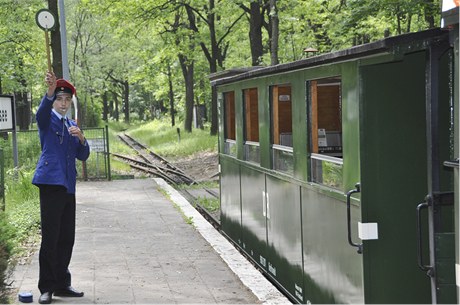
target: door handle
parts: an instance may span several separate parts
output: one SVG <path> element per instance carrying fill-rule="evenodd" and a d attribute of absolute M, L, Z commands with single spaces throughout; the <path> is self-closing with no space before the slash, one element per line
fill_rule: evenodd
<path fill-rule="evenodd" d="M 429 265 L 425 265 L 423 262 L 422 236 L 421 219 L 421 213 L 422 209 L 427 209 L 430 205 L 430 196 L 427 196 L 425 202 L 418 204 L 416 209 L 417 217 L 416 228 L 417 226 L 417 261 L 418 265 L 421 270 L 426 272 L 429 277 L 433 277 L 434 275 L 434 271 L 433 267 Z"/>
<path fill-rule="evenodd" d="M 354 243 L 352 240 L 351 233 L 351 208 L 350 210 L 351 204 L 351 195 L 355 193 L 359 193 L 360 191 L 360 183 L 355 184 L 355 189 L 351 190 L 347 193 L 347 221 L 348 239 L 348 243 L 352 246 L 358 248 L 357 251 L 358 254 L 362 254 L 362 249 L 363 245 L 361 244 Z"/>

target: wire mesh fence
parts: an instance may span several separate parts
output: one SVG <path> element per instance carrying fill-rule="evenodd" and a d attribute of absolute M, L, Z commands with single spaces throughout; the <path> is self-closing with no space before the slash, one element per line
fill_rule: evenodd
<path fill-rule="evenodd" d="M 3 163 L 5 171 L 17 167 L 34 167 L 39 158 L 41 151 L 38 130 L 29 130 L 27 131 L 19 131 L 15 134 L 11 132 L 0 133 L 0 148 L 3 152 L 4 161 Z M 90 147 L 90 155 L 86 162 L 81 162 L 77 161 L 77 179 L 84 180 L 111 180 L 110 169 L 108 133 L 107 128 L 92 128 L 84 129 L 83 131 Z M 17 153 L 15 153 L 14 146 L 15 141 L 17 144 Z M 15 160 L 15 155 L 17 155 L 17 160 Z"/>

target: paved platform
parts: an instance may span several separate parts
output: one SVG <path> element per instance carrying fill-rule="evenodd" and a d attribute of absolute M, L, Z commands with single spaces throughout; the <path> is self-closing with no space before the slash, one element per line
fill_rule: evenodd
<path fill-rule="evenodd" d="M 270 283 L 219 233 L 176 191 L 161 179 L 140 179 L 106 182 L 78 182 L 77 187 L 77 223 L 76 242 L 70 268 L 72 275 L 72 286 L 85 292 L 85 296 L 81 298 L 65 298 L 53 297 L 53 304 L 189 304 L 193 303 L 260 304 L 289 304 L 290 302 Z M 38 303 L 39 292 L 37 287 L 38 271 L 38 253 L 33 256 L 30 264 L 17 266 L 13 276 L 13 286 L 20 292 L 33 292 L 33 303 Z"/>

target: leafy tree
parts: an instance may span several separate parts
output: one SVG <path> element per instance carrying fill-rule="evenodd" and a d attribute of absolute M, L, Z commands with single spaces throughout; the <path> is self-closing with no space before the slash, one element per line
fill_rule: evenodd
<path fill-rule="evenodd" d="M 169 115 L 173 126 L 177 116 L 184 118 L 187 130 L 191 130 L 191 116 L 193 105 L 205 104 L 211 112 L 211 134 L 217 133 L 217 109 L 216 94 L 209 85 L 208 74 L 243 66 L 284 63 L 302 58 L 306 47 L 316 48 L 319 53 L 329 52 L 380 39 L 388 36 L 428 29 L 439 24 L 440 0 L 239 0 L 235 1 L 211 0 L 65 0 L 71 81 L 76 85 L 79 99 L 79 115 L 86 124 L 97 124 L 99 112 L 104 120 L 112 119 L 129 121 L 132 114 L 137 119 L 151 119 L 161 115 Z M 31 109 L 37 106 L 44 92 L 43 75 L 46 68 L 43 32 L 35 24 L 35 13 L 48 5 L 50 9 L 57 12 L 57 0 L 0 0 L 0 92 L 16 95 L 18 105 L 21 128 L 27 128 Z M 61 56 L 58 31 L 54 31 L 51 38 L 53 49 L 53 69 L 59 74 Z"/>
<path fill-rule="evenodd" d="M 38 82 L 43 82 L 45 66 L 41 65 L 39 61 L 42 57 L 42 47 L 44 52 L 44 34 L 35 23 L 35 14 L 42 5 L 42 1 L 37 0 L 24 3 L 17 1 L 1 1 L 0 4 L 0 43 L 0 94 L 11 94 L 15 96 L 17 112 L 17 124 L 21 130 L 28 129 L 30 124 L 31 112 L 31 105 L 34 94 L 30 92 Z M 36 95 L 41 99 L 41 91 Z"/>

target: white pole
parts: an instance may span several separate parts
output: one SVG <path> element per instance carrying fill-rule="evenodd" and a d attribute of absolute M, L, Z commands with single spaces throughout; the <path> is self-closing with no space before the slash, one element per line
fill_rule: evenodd
<path fill-rule="evenodd" d="M 62 64 L 63 78 L 70 81 L 70 73 L 68 61 L 67 37 L 66 32 L 66 24 L 65 11 L 64 0 L 58 0 L 59 13 L 60 23 L 61 47 L 62 57 Z M 75 111 L 75 115 L 74 119 L 78 122 L 78 112 L 77 101 L 76 96 L 72 98 Z M 66 114 L 70 117 L 71 115 L 71 111 L 69 108 L 69 113 Z"/>
<path fill-rule="evenodd" d="M 58 0 L 59 11 L 60 25 L 61 44 L 62 58 L 62 64 L 63 78 L 67 80 L 70 80 L 68 61 L 67 50 L 66 26 L 65 15 L 64 0 Z"/>

